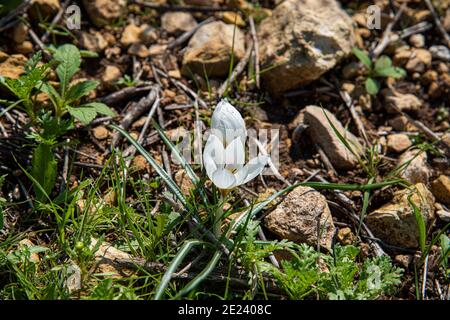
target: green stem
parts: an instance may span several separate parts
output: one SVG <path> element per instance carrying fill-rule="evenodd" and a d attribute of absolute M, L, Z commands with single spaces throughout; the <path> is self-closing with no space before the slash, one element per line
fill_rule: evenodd
<path fill-rule="evenodd" d="M 219 205 L 218 209 L 217 209 L 214 221 L 214 235 L 218 238 L 220 238 L 221 234 L 221 225 L 223 214 L 223 207 L 224 197 L 222 192 L 220 192 Z"/>

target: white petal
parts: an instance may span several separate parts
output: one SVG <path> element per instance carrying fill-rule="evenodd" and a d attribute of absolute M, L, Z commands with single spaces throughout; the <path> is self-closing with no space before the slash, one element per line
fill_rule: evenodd
<path fill-rule="evenodd" d="M 225 149 L 222 142 L 221 141 L 218 137 L 212 134 L 208 137 L 208 138 L 204 148 L 203 156 L 210 156 L 213 160 L 216 165 L 224 165 L 225 161 Z"/>
<path fill-rule="evenodd" d="M 234 187 L 235 185 L 236 180 L 234 175 L 229 171 L 225 169 L 218 169 L 213 173 L 212 182 L 220 189 L 230 189 Z"/>
<path fill-rule="evenodd" d="M 212 180 L 213 174 L 218 168 L 213 159 L 209 154 L 204 154 L 203 157 L 203 163 L 208 177 Z"/>
<path fill-rule="evenodd" d="M 221 132 L 221 136 L 225 138 L 224 141 L 228 144 L 232 141 L 237 137 L 241 138 L 243 143 L 245 142 L 246 134 L 245 123 L 240 113 L 225 99 L 224 99 L 219 102 L 212 116 L 211 121 L 211 128 L 214 130 L 218 130 Z"/>
<path fill-rule="evenodd" d="M 247 166 L 243 166 L 236 171 L 234 175 L 236 180 L 235 185 L 238 186 L 244 183 L 245 180 L 248 175 L 248 168 Z"/>
<path fill-rule="evenodd" d="M 266 165 L 269 158 L 269 156 L 265 155 L 261 155 L 259 156 L 254 158 L 249 161 L 245 167 L 247 168 L 247 176 L 244 181 L 243 184 L 248 182 L 253 179 L 261 173 Z"/>
<path fill-rule="evenodd" d="M 242 139 L 236 138 L 226 147 L 225 152 L 225 164 L 231 168 L 235 168 L 239 165 L 243 165 L 245 161 L 245 151 L 244 146 L 241 140 Z"/>

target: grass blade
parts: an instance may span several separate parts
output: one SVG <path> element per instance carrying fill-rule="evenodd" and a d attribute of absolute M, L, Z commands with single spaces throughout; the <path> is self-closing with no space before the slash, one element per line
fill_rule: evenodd
<path fill-rule="evenodd" d="M 129 140 L 131 144 L 135 147 L 137 151 L 139 151 L 155 170 L 158 174 L 164 181 L 167 185 L 170 190 L 175 196 L 182 204 L 185 208 L 188 207 L 187 201 L 179 188 L 169 175 L 167 173 L 155 160 L 146 150 L 123 129 L 115 125 L 111 125 L 112 128 L 118 131 L 125 137 Z"/>

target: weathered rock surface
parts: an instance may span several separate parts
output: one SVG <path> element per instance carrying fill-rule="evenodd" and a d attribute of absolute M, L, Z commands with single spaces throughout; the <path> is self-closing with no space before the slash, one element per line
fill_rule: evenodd
<path fill-rule="evenodd" d="M 210 76 L 217 76 L 219 77 L 228 75 L 231 58 L 230 54 L 233 47 L 235 62 L 243 57 L 245 53 L 244 35 L 241 30 L 232 25 L 223 23 L 222 21 L 215 21 L 199 28 L 190 40 L 183 57 L 183 61 L 182 74 L 190 76 L 192 72 L 203 76 L 205 72 Z"/>
<path fill-rule="evenodd" d="M 412 149 L 414 150 L 409 150 L 403 153 L 398 160 L 399 166 L 405 164 L 409 162 L 405 169 L 401 172 L 401 177 L 413 184 L 420 183 L 428 184 L 428 180 L 432 174 L 431 169 L 427 163 L 427 153 L 416 149 Z"/>
<path fill-rule="evenodd" d="M 387 103 L 386 107 L 388 112 L 396 113 L 393 107 L 397 107 L 400 111 L 417 111 L 422 105 L 422 101 L 413 94 L 403 94 L 395 90 L 387 90 L 383 91 Z"/>
<path fill-rule="evenodd" d="M 408 135 L 398 133 L 400 134 L 391 134 L 387 136 L 387 146 L 388 150 L 392 152 L 399 153 L 404 151 L 409 148 L 412 144 L 411 140 L 409 139 Z"/>
<path fill-rule="evenodd" d="M 275 8 L 271 17 L 266 18 L 260 25 L 258 31 L 262 69 L 271 68 L 261 75 L 267 88 L 272 94 L 277 95 L 288 90 L 308 83 L 319 78 L 322 74 L 331 69 L 342 59 L 350 53 L 354 41 L 354 37 L 351 18 L 342 10 L 337 2 L 333 0 L 286 0 Z"/>
<path fill-rule="evenodd" d="M 320 245 L 325 248 L 331 249 L 332 240 L 335 230 L 330 211 L 325 197 L 317 191 L 309 187 L 298 187 L 287 195 L 277 207 L 269 215 L 265 217 L 265 224 L 270 231 L 282 238 L 301 243 L 306 243 L 313 246 L 317 246 L 318 236 L 320 239 Z"/>
<path fill-rule="evenodd" d="M 96 31 L 92 32 L 83 32 L 81 33 L 80 42 L 81 46 L 85 48 L 90 51 L 96 52 L 98 53 L 104 50 L 108 45 L 108 43 L 104 38 L 100 32 Z"/>
<path fill-rule="evenodd" d="M 161 20 L 161 27 L 169 33 L 175 34 L 179 34 L 191 30 L 197 26 L 197 22 L 191 14 L 186 12 L 167 12 L 162 15 Z"/>
<path fill-rule="evenodd" d="M 126 276 L 130 276 L 134 271 L 125 267 L 127 264 L 123 262 L 129 262 L 133 261 L 133 257 L 129 254 L 118 249 L 106 242 L 103 242 L 98 249 L 94 254 L 96 264 L 95 268 L 97 273 L 106 273 L 110 274 L 110 277 L 116 278 L 120 278 Z M 96 239 L 92 238 L 90 246 L 91 249 L 95 247 L 97 243 Z"/>
<path fill-rule="evenodd" d="M 27 58 L 21 54 L 17 54 L 9 55 L 1 51 L 0 52 L 0 76 L 16 79 L 24 72 L 23 68 L 27 61 Z"/>
<path fill-rule="evenodd" d="M 126 10 L 127 0 L 117 0 L 113 1 L 107 0 L 83 0 L 83 3 L 89 17 L 94 24 L 99 27 L 112 23 L 116 19 L 124 15 Z"/>
<path fill-rule="evenodd" d="M 143 32 L 143 28 L 134 24 L 135 23 L 131 23 L 125 27 L 122 33 L 120 41 L 124 46 L 127 46 L 135 43 L 139 43 L 141 34 Z"/>
<path fill-rule="evenodd" d="M 437 179 L 432 182 L 431 187 L 433 194 L 436 198 L 436 199 L 442 203 L 446 204 L 450 204 L 450 179 L 449 177 L 444 175 L 440 175 Z"/>
<path fill-rule="evenodd" d="M 361 154 L 363 149 L 357 139 L 352 133 L 345 129 L 341 123 L 333 114 L 326 110 L 327 118 L 324 113 L 324 109 L 317 106 L 308 106 L 302 111 L 304 115 L 304 123 L 309 126 L 307 130 L 309 132 L 312 141 L 320 146 L 326 154 L 333 166 L 338 169 L 348 169 L 354 167 L 358 163 L 357 159 L 345 146 L 338 138 L 329 122 L 330 121 L 340 134 L 347 139 L 355 152 Z"/>
<path fill-rule="evenodd" d="M 413 190 L 405 189 L 397 192 L 391 202 L 372 212 L 368 215 L 365 220 L 368 226 L 375 235 L 385 242 L 392 245 L 409 248 L 417 248 L 419 245 L 419 232 L 414 212 L 407 198 L 411 195 L 411 201 L 419 208 L 426 225 L 428 225 L 434 217 L 434 197 L 424 184 L 419 183 L 415 185 Z"/>
<path fill-rule="evenodd" d="M 433 59 L 440 60 L 448 62 L 450 62 L 450 50 L 448 47 L 441 45 L 434 45 L 436 46 L 431 46 L 429 50 L 431 53 Z"/>

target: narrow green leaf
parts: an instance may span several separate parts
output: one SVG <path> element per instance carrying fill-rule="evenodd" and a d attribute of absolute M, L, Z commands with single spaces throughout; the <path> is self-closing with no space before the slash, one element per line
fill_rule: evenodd
<path fill-rule="evenodd" d="M 371 95 L 375 95 L 377 94 L 379 90 L 379 86 L 378 82 L 374 79 L 370 77 L 368 77 L 365 82 L 365 86 L 367 93 L 369 93 Z"/>
<path fill-rule="evenodd" d="M 163 297 L 165 289 L 166 289 L 171 278 L 173 273 L 174 273 L 185 257 L 190 251 L 194 247 L 203 244 L 204 242 L 197 240 L 189 240 L 185 242 L 172 261 L 164 274 L 158 286 L 157 286 L 155 295 L 153 299 L 155 300 L 159 300 Z"/>
<path fill-rule="evenodd" d="M 39 201 L 42 201 L 46 199 L 46 194 L 49 195 L 53 189 L 55 184 L 56 177 L 57 171 L 57 165 L 56 160 L 54 156 L 52 148 L 48 144 L 42 143 L 36 147 L 33 153 L 31 174 L 36 180 L 43 189 L 39 188 L 34 182 L 33 186 L 36 196 Z"/>
<path fill-rule="evenodd" d="M 111 125 L 112 128 L 120 132 L 123 136 L 127 138 L 131 144 L 135 147 L 137 151 L 139 151 L 155 170 L 167 185 L 172 194 L 178 199 L 185 208 L 188 208 L 188 204 L 187 201 L 179 188 L 169 175 L 167 173 L 155 160 L 147 151 L 122 128 L 114 125 Z"/>
<path fill-rule="evenodd" d="M 372 69 L 372 63 L 368 55 L 357 47 L 353 47 L 352 50 L 353 54 L 367 67 L 370 69 Z"/>
<path fill-rule="evenodd" d="M 425 252 L 426 246 L 426 228 L 424 219 L 419 208 L 411 199 L 412 195 L 408 196 L 408 201 L 410 205 L 413 209 L 415 218 L 418 228 L 419 238 L 419 242 L 422 253 Z"/>
<path fill-rule="evenodd" d="M 392 67 L 392 63 L 391 59 L 387 56 L 383 55 L 376 60 L 374 69 L 375 71 L 390 68 Z"/>

